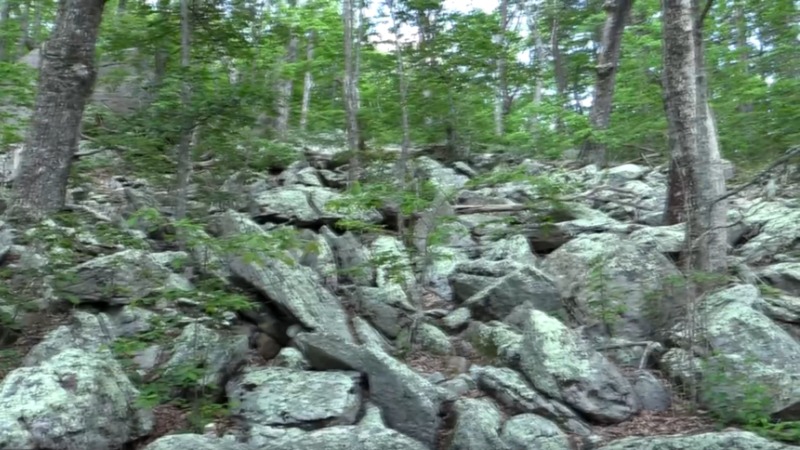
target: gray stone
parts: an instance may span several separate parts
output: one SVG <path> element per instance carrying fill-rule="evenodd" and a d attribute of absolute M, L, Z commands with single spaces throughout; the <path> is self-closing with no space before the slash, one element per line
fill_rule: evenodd
<path fill-rule="evenodd" d="M 354 423 L 360 409 L 362 397 L 359 385 L 360 374 L 352 372 L 313 372 L 277 367 L 248 370 L 241 377 L 229 382 L 226 388 L 228 397 L 234 401 L 232 412 L 240 416 L 247 422 L 267 426 L 291 426 L 309 429 L 317 428 L 321 425 L 349 425 Z"/>
<path fill-rule="evenodd" d="M 638 400 L 631 385 L 618 369 L 602 355 L 594 350 L 559 321 L 538 310 L 531 310 L 525 332 L 521 350 L 521 369 L 526 378 L 531 381 L 536 388 L 552 398 L 557 399 L 596 421 L 603 423 L 618 423 L 626 420 L 638 411 Z"/>
<path fill-rule="evenodd" d="M 135 406 L 139 393 L 127 377 L 122 368 L 109 352 L 95 352 L 72 348 L 66 349 L 35 366 L 18 368 L 7 375 L 0 385 L 0 448 L 27 450 L 46 448 L 78 448 L 92 450 L 115 448 L 148 434 L 153 426 L 153 413 Z"/>
<path fill-rule="evenodd" d="M 456 401 L 453 408 L 456 416 L 456 424 L 449 450 L 485 450 L 489 449 L 504 450 L 508 447 L 500 440 L 499 433 L 503 418 L 499 410 L 490 400 L 482 399 L 461 399 Z"/>
<path fill-rule="evenodd" d="M 573 447 L 567 435 L 561 431 L 556 424 L 535 414 L 521 414 L 508 419 L 502 426 L 501 437 L 509 450 L 571 450 Z"/>
<path fill-rule="evenodd" d="M 335 334 L 352 342 L 347 316 L 339 300 L 321 284 L 319 279 L 309 268 L 298 265 L 290 265 L 281 259 L 256 251 L 255 258 L 246 258 L 237 253 L 223 255 L 232 273 L 287 311 L 307 329 L 323 331 Z M 217 224 L 223 237 L 248 233 L 267 238 L 266 233 L 256 224 L 246 217 L 231 210 L 217 217 Z"/>

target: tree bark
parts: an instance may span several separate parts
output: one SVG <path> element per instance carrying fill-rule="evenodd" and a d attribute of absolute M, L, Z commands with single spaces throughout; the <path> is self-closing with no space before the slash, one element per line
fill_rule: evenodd
<path fill-rule="evenodd" d="M 495 134 L 499 137 L 503 136 L 505 132 L 504 124 L 505 114 L 505 105 L 507 100 L 508 92 L 506 70 L 506 37 L 505 37 L 508 21 L 508 0 L 500 0 L 499 8 L 500 14 L 500 30 L 497 39 L 500 49 L 496 62 L 496 73 L 497 81 L 496 86 L 494 112 L 495 130 Z"/>
<path fill-rule="evenodd" d="M 301 106 L 300 123 L 300 130 L 304 133 L 307 131 L 308 117 L 310 109 L 310 104 L 313 85 L 313 75 L 310 67 L 305 71 L 304 78 L 303 93 Z M 315 32 L 309 32 L 307 37 L 306 60 L 309 65 L 313 63 L 314 44 Z"/>
<path fill-rule="evenodd" d="M 394 7 L 394 0 L 387 0 L 392 29 L 394 35 L 395 49 L 397 64 L 397 70 L 399 81 L 399 90 L 401 114 L 401 124 L 402 136 L 401 151 L 397 162 L 398 174 L 401 183 L 405 181 L 407 174 L 407 163 L 410 158 L 410 128 L 407 97 L 408 95 L 408 81 L 405 74 L 405 66 L 402 46 L 399 40 L 399 28 L 400 24 L 397 19 L 396 13 Z"/>
<path fill-rule="evenodd" d="M 698 154 L 695 163 L 698 177 L 696 195 L 700 206 L 696 213 L 699 228 L 695 269 L 711 273 L 725 273 L 727 269 L 727 203 L 715 201 L 727 192 L 715 118 L 708 100 L 709 87 L 705 61 L 705 48 L 703 32 L 703 21 L 708 10 L 701 10 L 701 6 L 708 9 L 714 0 L 704 0 L 705 5 L 701 5 L 699 0 L 692 0 L 692 14 L 694 19 L 693 38 L 697 91 Z"/>
<path fill-rule="evenodd" d="M 279 75 L 276 101 L 277 105 L 276 132 L 279 140 L 286 140 L 288 135 L 291 106 L 291 100 L 293 88 L 293 77 L 284 73 Z M 286 52 L 281 69 L 285 69 L 285 65 L 295 63 L 297 59 L 297 52 L 299 40 L 294 27 L 289 28 L 289 40 L 286 47 Z M 289 1 L 289 7 L 296 7 L 296 1 Z M 285 72 L 285 70 L 280 71 Z"/>
<path fill-rule="evenodd" d="M 191 110 L 191 82 L 189 78 L 189 71 L 191 64 L 191 28 L 189 4 L 190 0 L 181 0 L 180 4 L 181 38 L 181 66 L 183 74 L 181 93 L 182 112 L 181 131 L 178 148 L 176 181 L 177 187 L 177 192 L 175 210 L 175 220 L 181 220 L 186 217 L 188 201 L 188 189 L 192 166 L 192 137 L 194 125 Z"/>
<path fill-rule="evenodd" d="M 359 142 L 358 109 L 357 73 L 356 54 L 354 46 L 355 25 L 354 14 L 354 0 L 343 0 L 344 47 L 345 69 L 343 86 L 346 118 L 346 130 L 348 150 L 351 152 L 349 174 L 350 183 L 355 181 L 359 170 L 358 149 Z"/>
<path fill-rule="evenodd" d="M 9 218 L 25 222 L 35 222 L 62 209 L 65 203 L 68 181 L 73 157 L 78 148 L 81 122 L 85 106 L 92 92 L 96 80 L 95 47 L 105 4 L 105 0 L 60 0 L 54 28 L 43 53 L 35 106 L 26 140 L 25 150 L 22 155 L 19 175 L 14 184 L 12 204 L 8 212 Z"/>
<path fill-rule="evenodd" d="M 18 56 L 21 57 L 25 55 L 33 48 L 30 44 L 31 43 L 30 34 L 30 18 L 31 4 L 30 0 L 24 0 L 20 5 L 20 34 L 18 44 Z"/>
<path fill-rule="evenodd" d="M 542 75 L 542 69 L 545 58 L 545 50 L 541 35 L 539 28 L 539 11 L 534 0 L 526 1 L 528 27 L 530 35 L 530 43 L 531 47 L 530 54 L 530 58 L 535 70 L 535 82 L 533 96 L 533 102 L 534 112 L 533 116 L 529 118 L 530 122 L 530 130 L 534 135 L 538 133 L 540 127 L 538 114 L 537 111 L 541 104 L 544 88 L 544 81 Z"/>
<path fill-rule="evenodd" d="M 593 131 L 602 132 L 608 128 L 613 104 L 616 77 L 620 56 L 622 39 L 626 21 L 632 8 L 633 0 L 606 0 L 603 6 L 606 12 L 606 16 L 596 70 L 596 77 L 594 89 L 594 99 L 589 119 Z M 607 148 L 604 144 L 591 137 L 585 141 L 578 159 L 584 164 L 593 164 L 603 168 L 607 162 Z"/>
<path fill-rule="evenodd" d="M 551 33 L 551 51 L 553 59 L 554 71 L 556 86 L 556 94 L 560 108 L 564 109 L 566 101 L 566 93 L 568 85 L 567 70 L 560 50 L 559 37 L 559 24 L 558 17 L 553 17 Z M 555 120 L 555 127 L 557 132 L 563 132 L 565 128 L 563 117 L 563 110 L 558 110 Z"/>
<path fill-rule="evenodd" d="M 715 201 L 726 192 L 714 122 L 707 100 L 701 22 L 696 0 L 664 0 L 662 6 L 664 34 L 664 85 L 667 115 L 670 127 L 673 160 L 670 167 L 670 196 L 682 197 L 687 227 L 684 261 L 688 269 L 711 273 L 723 273 L 726 269 L 726 257 L 727 247 L 725 203 Z"/>

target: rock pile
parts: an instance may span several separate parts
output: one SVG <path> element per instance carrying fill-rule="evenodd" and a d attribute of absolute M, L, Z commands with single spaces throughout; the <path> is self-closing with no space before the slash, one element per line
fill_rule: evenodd
<path fill-rule="evenodd" d="M 49 331 L 0 382 L 0 449 L 107 449 L 141 447 L 151 450 L 356 449 L 360 450 L 709 449 L 797 449 L 742 431 L 686 430 L 679 436 L 650 436 L 644 419 L 658 421 L 675 413 L 673 386 L 685 386 L 705 409 L 727 417 L 755 397 L 768 416 L 781 421 L 800 421 L 800 341 L 800 206 L 794 198 L 763 199 L 746 190 L 730 199 L 730 259 L 736 270 L 721 290 L 703 299 L 689 299 L 674 259 L 684 240 L 682 227 L 659 225 L 667 190 L 664 170 L 629 164 L 606 169 L 567 170 L 526 159 L 513 169 L 577 189 L 554 202 L 549 187 L 529 180 L 476 183 L 502 171 L 495 162 L 479 160 L 446 165 L 421 154 L 414 159 L 414 170 L 440 193 L 412 223 L 411 240 L 393 234 L 343 232 L 341 220 L 377 225 L 391 223 L 393 207 L 343 208 L 342 175 L 333 152 L 307 148 L 307 158 L 276 175 L 257 174 L 232 176 L 222 188 L 227 201 L 211 208 L 196 198 L 193 206 L 210 210 L 208 223 L 178 248 L 164 241 L 171 227 L 136 211 L 148 206 L 168 212 L 169 196 L 143 181 L 111 177 L 71 189 L 71 212 L 27 231 L 0 226 L 0 259 L 7 288 L 0 296 L 0 336 L 9 344 L 24 337 L 46 313 L 68 304 L 64 322 Z M 227 405 L 228 415 L 204 434 L 183 433 L 159 437 L 160 410 L 141 400 L 157 397 Z M 636 423 L 631 437 L 612 441 L 606 431 Z M 446 217 L 449 233 L 433 242 L 434 224 Z M 302 247 L 286 245 L 285 229 L 297 228 Z M 258 307 L 234 312 L 245 298 Z"/>

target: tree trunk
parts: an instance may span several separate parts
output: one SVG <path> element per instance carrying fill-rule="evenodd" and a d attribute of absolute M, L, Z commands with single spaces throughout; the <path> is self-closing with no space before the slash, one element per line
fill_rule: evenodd
<path fill-rule="evenodd" d="M 30 36 L 30 16 L 31 4 L 30 0 L 24 0 L 20 5 L 20 34 L 18 44 L 18 56 L 21 57 L 25 55 L 33 48 L 30 44 L 31 41 Z"/>
<path fill-rule="evenodd" d="M 286 47 L 286 53 L 280 66 L 277 84 L 275 130 L 279 140 L 285 141 L 288 136 L 291 107 L 291 101 L 293 89 L 293 75 L 286 73 L 285 66 L 290 65 L 295 63 L 297 59 L 297 52 L 299 41 L 295 27 L 289 26 L 289 40 Z M 296 0 L 290 0 L 288 6 L 294 8 L 297 4 Z"/>
<path fill-rule="evenodd" d="M 293 77 L 284 73 L 280 77 L 278 83 L 277 108 L 276 129 L 277 135 L 279 140 L 285 140 L 288 136 L 291 105 L 291 100 L 293 88 Z M 297 56 L 297 49 L 299 41 L 294 30 L 290 30 L 291 35 L 286 49 L 286 53 L 283 64 L 292 64 L 296 62 Z"/>
<path fill-rule="evenodd" d="M 356 74 L 356 57 L 354 46 L 355 25 L 354 20 L 354 0 L 343 0 L 344 47 L 345 69 L 343 86 L 346 118 L 346 130 L 348 149 L 351 154 L 349 172 L 349 182 L 356 181 L 359 169 L 358 150 L 359 139 L 358 116 L 358 98 Z"/>
<path fill-rule="evenodd" d="M 664 34 L 664 84 L 667 114 L 673 138 L 671 139 L 673 160 L 671 166 L 670 182 L 682 185 L 670 187 L 671 195 L 682 195 L 687 226 L 684 260 L 688 269 L 706 272 L 720 273 L 726 271 L 726 217 L 724 203 L 715 201 L 723 194 L 725 189 L 714 123 L 707 102 L 702 39 L 696 5 L 692 0 L 664 0 L 662 5 Z"/>
<path fill-rule="evenodd" d="M 565 98 L 568 85 L 567 70 L 560 50 L 559 39 L 559 25 L 558 18 L 554 17 L 552 22 L 551 39 L 551 51 L 553 59 L 555 80 L 556 82 L 556 94 L 559 104 L 562 109 L 565 107 Z M 563 111 L 559 110 L 556 116 L 555 123 L 556 131 L 563 132 L 565 127 L 563 119 Z"/>
<path fill-rule="evenodd" d="M 311 94 L 313 87 L 313 76 L 310 66 L 305 72 L 304 77 L 303 94 L 302 99 L 300 121 L 300 129 L 303 134 L 307 131 L 308 117 L 310 109 Z M 308 38 L 306 53 L 306 60 L 309 65 L 313 63 L 314 41 L 315 33 L 312 31 L 308 33 Z"/>
<path fill-rule="evenodd" d="M 25 150 L 22 155 L 19 175 L 14 184 L 13 201 L 8 213 L 9 217 L 21 221 L 37 221 L 62 209 L 65 203 L 68 181 L 73 157 L 78 147 L 81 122 L 85 106 L 92 92 L 96 78 L 95 47 L 105 4 L 104 0 L 61 0 L 59 5 L 52 34 L 43 53 L 35 106 L 26 140 Z"/>
<path fill-rule="evenodd" d="M 608 128 L 612 109 L 615 86 L 615 80 L 621 52 L 621 43 L 626 21 L 632 8 L 633 0 L 606 0 L 604 7 L 606 14 L 606 18 L 596 70 L 596 77 L 594 89 L 594 99 L 590 115 L 590 124 L 594 132 L 602 132 Z M 607 160 L 607 148 L 604 144 L 591 137 L 584 142 L 579 158 L 583 164 L 594 164 L 600 167 L 605 167 Z"/>
<path fill-rule="evenodd" d="M 528 27 L 530 35 L 530 43 L 531 47 L 530 54 L 530 58 L 535 70 L 535 82 L 533 96 L 533 103 L 534 111 L 537 111 L 541 104 L 544 88 L 544 81 L 542 75 L 542 69 L 545 58 L 545 50 L 541 35 L 539 28 L 539 13 L 535 0 L 526 1 Z M 539 120 L 538 113 L 534 112 L 533 116 L 529 118 L 530 122 L 529 130 L 535 135 L 539 129 Z"/>
<path fill-rule="evenodd" d="M 392 29 L 394 34 L 395 42 L 395 49 L 397 61 L 397 70 L 399 81 L 399 90 L 401 114 L 401 121 L 402 137 L 401 150 L 397 165 L 399 178 L 401 182 L 405 182 L 407 174 L 407 163 L 410 158 L 410 130 L 407 95 L 408 93 L 408 81 L 405 74 L 405 66 L 402 46 L 399 41 L 399 28 L 400 24 L 397 19 L 394 7 L 394 0 L 387 0 Z"/>
<path fill-rule="evenodd" d="M 176 182 L 177 186 L 177 191 L 175 211 L 175 220 L 181 220 L 186 217 L 188 200 L 188 188 L 191 174 L 192 162 L 192 137 L 194 125 L 191 110 L 191 82 L 189 78 L 189 71 L 191 63 L 191 51 L 190 34 L 191 28 L 189 4 L 189 0 L 181 0 L 180 4 L 181 38 L 181 66 L 183 74 L 181 93 L 182 112 L 181 131 L 178 150 Z"/>
<path fill-rule="evenodd" d="M 701 231 L 698 235 L 695 269 L 712 273 L 725 273 L 727 269 L 727 202 L 717 202 L 716 200 L 726 193 L 726 187 L 716 124 L 708 99 L 709 86 L 705 64 L 705 48 L 703 32 L 703 21 L 708 10 L 700 11 L 700 0 L 692 0 L 692 9 L 694 20 L 693 38 L 697 91 L 698 157 L 695 163 L 698 175 L 696 196 L 700 207 L 697 215 L 698 227 Z M 706 7 L 710 7 L 713 0 L 706 0 Z"/>
<path fill-rule="evenodd" d="M 508 93 L 506 71 L 506 37 L 505 37 L 508 21 L 508 0 L 500 0 L 499 8 L 500 12 L 500 31 L 497 39 L 500 49 L 496 62 L 496 73 L 497 81 L 496 86 L 494 112 L 495 130 L 495 134 L 499 137 L 503 136 L 505 132 L 504 126 L 505 112 L 505 105 Z"/>

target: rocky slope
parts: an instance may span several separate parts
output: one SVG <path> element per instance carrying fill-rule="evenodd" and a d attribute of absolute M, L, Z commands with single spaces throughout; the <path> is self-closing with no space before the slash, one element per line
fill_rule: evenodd
<path fill-rule="evenodd" d="M 684 240 L 681 226 L 658 226 L 667 188 L 663 170 L 628 164 L 601 171 L 593 167 L 569 170 L 533 161 L 513 161 L 511 178 L 492 154 L 447 166 L 421 154 L 414 161 L 415 173 L 437 188 L 430 207 L 415 217 L 408 240 L 391 233 L 342 231 L 341 220 L 378 225 L 395 223 L 396 207 L 377 204 L 375 209 L 349 209 L 341 191 L 344 175 L 332 151 L 306 150 L 306 158 L 276 175 L 233 176 L 218 193 L 222 197 L 211 209 L 199 199 L 204 185 L 195 185 L 195 208 L 209 213 L 204 227 L 177 224 L 185 245 L 177 246 L 166 237 L 177 230 L 154 211 L 169 212 L 170 196 L 143 181 L 98 175 L 70 191 L 71 210 L 32 230 L 0 229 L 0 255 L 5 288 L 0 294 L 1 338 L 6 348 L 23 351 L 0 383 L 0 448 L 17 449 L 362 449 L 532 450 L 537 449 L 796 449 L 740 430 L 713 432 L 705 418 L 679 412 L 688 393 L 707 411 L 729 418 L 755 408 L 776 422 L 800 420 L 800 343 L 797 338 L 800 310 L 800 205 L 794 196 L 763 198 L 755 186 L 730 198 L 731 276 L 707 299 L 691 299 L 674 259 Z M 204 421 L 205 433 L 162 434 L 187 426 L 178 408 L 152 405 L 184 398 Z M 389 170 L 375 164 L 371 176 L 390 180 Z M 228 408 L 217 420 L 209 408 L 220 403 Z M 285 231 L 299 229 L 299 247 Z M 240 311 L 247 300 L 257 307 Z"/>

